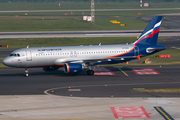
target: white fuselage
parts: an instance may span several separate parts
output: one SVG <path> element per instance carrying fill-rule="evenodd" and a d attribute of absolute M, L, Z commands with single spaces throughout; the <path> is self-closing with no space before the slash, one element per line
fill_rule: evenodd
<path fill-rule="evenodd" d="M 79 62 L 90 61 L 91 63 L 91 65 L 96 62 L 113 58 L 113 57 L 125 54 L 133 50 L 134 46 L 134 44 L 128 44 L 130 45 L 122 44 L 114 45 L 100 45 L 80 46 L 69 46 L 49 47 L 45 47 L 29 48 L 25 48 L 16 50 L 11 53 L 11 56 L 9 56 L 6 58 L 5 58 L 8 63 L 10 63 L 6 65 L 13 67 L 36 67 L 51 66 L 55 65 L 60 66 L 64 64 L 64 63 L 73 62 Z M 18 53 L 18 57 L 17 55 Z"/>

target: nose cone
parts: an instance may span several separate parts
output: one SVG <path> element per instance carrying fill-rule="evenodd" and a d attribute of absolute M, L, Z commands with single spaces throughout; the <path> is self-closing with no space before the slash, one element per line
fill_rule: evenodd
<path fill-rule="evenodd" d="M 3 59 L 2 63 L 7 66 L 11 66 L 11 62 L 12 63 L 9 57 L 5 57 L 7 58 Z"/>

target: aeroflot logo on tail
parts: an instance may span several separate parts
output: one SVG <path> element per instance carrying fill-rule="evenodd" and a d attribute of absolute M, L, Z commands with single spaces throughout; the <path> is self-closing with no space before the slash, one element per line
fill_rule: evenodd
<path fill-rule="evenodd" d="M 134 43 L 135 45 L 142 40 L 146 38 L 153 37 L 153 35 L 159 32 L 161 23 L 163 21 L 159 21 L 161 22 L 156 23 L 153 28 L 154 29 L 152 29 L 148 31 L 144 34 Z"/>
<path fill-rule="evenodd" d="M 63 49 L 59 48 L 57 49 L 55 48 L 51 49 L 38 49 L 38 51 L 59 51 Z"/>

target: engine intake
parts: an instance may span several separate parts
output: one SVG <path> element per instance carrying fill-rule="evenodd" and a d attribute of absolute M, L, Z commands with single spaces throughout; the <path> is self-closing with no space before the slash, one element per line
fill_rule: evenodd
<path fill-rule="evenodd" d="M 74 73 L 81 72 L 83 68 L 82 64 L 80 63 L 65 63 L 63 67 L 64 68 L 64 72 L 67 73 Z"/>

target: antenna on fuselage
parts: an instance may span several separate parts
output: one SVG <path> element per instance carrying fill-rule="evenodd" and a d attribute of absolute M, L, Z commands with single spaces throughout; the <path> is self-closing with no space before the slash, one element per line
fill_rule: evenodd
<path fill-rule="evenodd" d="M 29 45 L 26 47 L 29 48 Z"/>
<path fill-rule="evenodd" d="M 99 46 L 101 46 L 101 43 L 99 43 Z"/>

